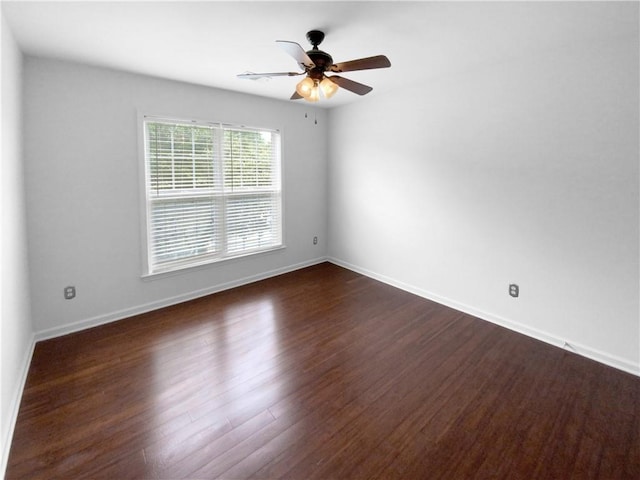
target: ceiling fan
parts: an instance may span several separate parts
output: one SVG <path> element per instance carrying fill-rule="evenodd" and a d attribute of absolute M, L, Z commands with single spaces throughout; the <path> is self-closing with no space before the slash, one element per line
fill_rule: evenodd
<path fill-rule="evenodd" d="M 326 98 L 333 96 L 340 87 L 360 95 L 365 95 L 371 91 L 372 87 L 363 84 L 337 75 L 327 76 L 326 72 L 339 73 L 360 70 L 386 68 L 391 66 L 389 59 L 383 55 L 364 58 L 334 64 L 331 55 L 318 49 L 325 36 L 324 32 L 317 30 L 310 30 L 306 36 L 313 48 L 306 52 L 298 43 L 280 40 L 276 41 L 279 47 L 294 58 L 303 71 L 299 72 L 253 73 L 247 73 L 236 75 L 242 79 L 256 79 L 280 76 L 295 76 L 306 75 L 304 79 L 297 84 L 295 93 L 291 96 L 291 100 L 304 99 L 311 102 L 319 101 L 321 91 Z"/>

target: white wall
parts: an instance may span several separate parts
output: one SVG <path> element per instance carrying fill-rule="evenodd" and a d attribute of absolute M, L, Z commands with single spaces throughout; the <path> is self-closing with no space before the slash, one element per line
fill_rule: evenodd
<path fill-rule="evenodd" d="M 51 60 L 27 57 L 25 61 L 25 146 L 29 242 L 31 268 L 33 320 L 39 339 L 119 318 L 253 279 L 313 263 L 326 257 L 326 112 L 317 111 L 318 124 L 313 124 L 314 113 L 306 105 L 272 100 L 203 87 Z M 138 112 L 278 128 L 282 130 L 284 177 L 286 249 L 211 265 L 152 280 L 142 280 L 141 237 Z M 65 285 L 76 285 L 77 297 L 71 301 L 62 298 Z M 321 241 L 313 246 L 312 238 L 317 235 Z"/>
<path fill-rule="evenodd" d="M 0 242 L 1 246 L 0 267 L 0 374 L 0 476 L 4 475 L 11 437 L 29 362 L 33 346 L 33 332 L 29 302 L 29 285 L 26 230 L 24 174 L 22 156 L 22 56 L 3 17 L 1 29 L 2 84 L 1 97 L 2 125 L 1 129 L 2 157 L 0 164 Z"/>
<path fill-rule="evenodd" d="M 561 346 L 566 341 L 581 353 L 635 373 L 640 373 L 639 288 L 639 119 L 639 48 L 637 3 L 597 4 L 582 10 L 568 24 L 577 31 L 587 32 L 584 37 L 549 49 L 528 52 L 490 64 L 481 64 L 439 79 L 421 79 L 422 84 L 331 111 L 329 119 L 329 255 L 338 263 Z M 603 13 L 614 28 L 589 30 Z M 520 299 L 511 298 L 507 292 L 509 282 L 521 285 Z M 557 21 L 553 8 L 579 8 L 545 4 L 552 20 Z M 546 34 L 543 22 L 537 29 L 541 38 Z M 512 18 L 504 28 L 518 28 Z"/>

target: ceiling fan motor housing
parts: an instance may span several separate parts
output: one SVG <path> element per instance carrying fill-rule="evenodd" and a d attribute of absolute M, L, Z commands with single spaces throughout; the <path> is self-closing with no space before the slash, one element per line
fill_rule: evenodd
<path fill-rule="evenodd" d="M 321 78 L 325 71 L 329 69 L 333 64 L 333 60 L 331 56 L 327 53 L 318 49 L 314 49 L 306 52 L 315 65 L 315 66 L 308 70 L 309 77 L 315 78 Z"/>

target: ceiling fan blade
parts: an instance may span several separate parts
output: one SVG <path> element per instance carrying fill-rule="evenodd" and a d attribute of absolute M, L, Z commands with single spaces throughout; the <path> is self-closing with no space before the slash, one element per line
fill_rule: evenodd
<path fill-rule="evenodd" d="M 377 56 L 369 57 L 335 64 L 331 66 L 330 71 L 335 72 L 344 72 L 369 69 L 386 68 L 391 66 L 389 59 L 383 55 L 379 55 Z"/>
<path fill-rule="evenodd" d="M 279 76 L 296 76 L 304 74 L 304 72 L 285 72 L 263 73 L 254 73 L 250 72 L 248 73 L 238 74 L 237 77 L 243 79 L 256 79 L 272 77 Z"/>
<path fill-rule="evenodd" d="M 370 92 L 373 88 L 369 86 L 350 80 L 346 78 L 334 75 L 335 76 L 328 77 L 332 82 L 343 88 L 359 95 L 364 95 Z"/>
<path fill-rule="evenodd" d="M 290 98 L 290 100 L 297 100 L 305 98 L 303 97 L 296 92 L 298 91 L 294 92 Z"/>
<path fill-rule="evenodd" d="M 314 63 L 301 46 L 296 42 L 277 40 L 276 42 L 280 48 L 295 59 L 298 64 L 302 69 L 306 71 L 306 70 L 314 67 L 316 65 Z"/>

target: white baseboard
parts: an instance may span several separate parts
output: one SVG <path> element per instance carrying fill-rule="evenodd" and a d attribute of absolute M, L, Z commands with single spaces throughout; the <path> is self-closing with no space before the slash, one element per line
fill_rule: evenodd
<path fill-rule="evenodd" d="M 320 257 L 311 260 L 246 277 L 221 284 L 149 303 L 97 316 L 69 324 L 40 331 L 35 333 L 35 340 L 40 341 L 65 335 L 120 320 L 130 317 L 216 293 L 294 271 L 327 261 L 327 257 Z"/>
<path fill-rule="evenodd" d="M 337 265 L 427 299 L 473 316 L 509 329 L 563 349 L 567 350 L 598 362 L 640 377 L 640 366 L 628 360 L 566 339 L 560 338 L 554 335 L 475 308 L 391 278 L 349 263 L 333 257 L 327 257 L 328 261 Z"/>
<path fill-rule="evenodd" d="M 20 377 L 18 385 L 12 396 L 7 423 L 2 433 L 2 447 L 0 469 L 0 479 L 5 477 L 7 465 L 14 432 L 18 416 L 21 401 L 23 394 L 36 341 L 34 335 L 31 336 L 30 344 L 25 352 L 20 369 Z"/>

